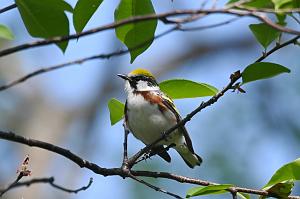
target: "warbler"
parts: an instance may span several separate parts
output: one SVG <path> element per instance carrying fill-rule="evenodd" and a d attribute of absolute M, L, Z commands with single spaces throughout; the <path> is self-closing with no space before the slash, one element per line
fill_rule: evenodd
<path fill-rule="evenodd" d="M 127 99 L 125 105 L 125 123 L 134 136 L 146 145 L 150 144 L 164 135 L 164 132 L 179 122 L 181 118 L 172 100 L 160 90 L 159 86 L 154 76 L 148 71 L 144 69 L 135 69 L 127 75 L 123 74 L 118 74 L 118 76 L 125 80 L 125 90 L 127 94 Z M 157 154 L 167 162 L 171 162 L 171 158 L 167 151 L 168 148 L 172 147 L 178 152 L 185 162 L 190 168 L 194 168 L 196 165 L 200 165 L 202 161 L 201 157 L 196 154 L 193 149 L 192 142 L 186 129 L 184 126 L 181 126 L 153 147 L 151 152 Z"/>

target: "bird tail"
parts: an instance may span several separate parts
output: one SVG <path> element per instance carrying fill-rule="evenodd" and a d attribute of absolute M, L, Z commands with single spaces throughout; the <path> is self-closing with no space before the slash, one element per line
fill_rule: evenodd
<path fill-rule="evenodd" d="M 191 168 L 193 168 L 198 165 L 199 167 L 202 162 L 202 158 L 195 153 L 189 150 L 187 146 L 185 145 L 175 146 L 176 151 L 180 154 L 180 155 L 187 165 Z"/>

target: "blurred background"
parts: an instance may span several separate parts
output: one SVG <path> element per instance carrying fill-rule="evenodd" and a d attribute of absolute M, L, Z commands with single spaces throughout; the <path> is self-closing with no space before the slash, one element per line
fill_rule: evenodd
<path fill-rule="evenodd" d="M 230 74 L 237 70 L 242 70 L 262 54 L 262 48 L 255 40 L 247 25 L 251 23 L 259 23 L 255 19 L 243 18 L 233 23 L 216 28 L 194 32 L 176 32 L 154 41 L 151 47 L 131 65 L 129 54 L 105 60 L 97 60 L 73 66 L 35 77 L 24 83 L 0 93 L 0 130 L 11 131 L 24 136 L 52 143 L 69 149 L 80 156 L 104 167 L 117 167 L 121 165 L 123 133 L 122 122 L 111 127 L 107 105 L 108 100 L 113 97 L 125 102 L 124 82 L 115 75 L 119 73 L 127 73 L 139 66 L 151 70 L 159 81 L 174 78 L 183 78 L 211 84 L 220 89 L 228 83 Z M 275 78 L 248 84 L 243 87 L 245 94 L 228 92 L 219 102 L 197 114 L 193 120 L 186 125 L 192 139 L 195 151 L 205 159 L 201 167 L 189 169 L 175 151 L 171 150 L 172 163 L 168 164 L 158 157 L 139 164 L 134 168 L 169 172 L 221 183 L 230 183 L 251 188 L 261 188 L 270 178 L 275 171 L 284 164 L 300 157 L 300 78 L 300 49 L 295 46 L 289 46 L 273 54 L 266 61 L 279 63 L 290 68 L 292 72 Z M 91 176 L 95 181 L 88 190 L 73 195 L 55 189 L 46 184 L 41 184 L 12 190 L 4 195 L 3 199 L 16 198 L 129 198 L 169 198 L 169 196 L 154 191 L 129 179 L 118 177 L 105 177 L 96 175 L 53 153 L 0 139 L 0 187 L 4 187 L 16 179 L 16 171 L 26 154 L 30 154 L 30 167 L 32 171 L 32 178 L 55 176 L 55 183 L 71 188 L 77 188 L 87 184 Z M 96 54 L 113 52 L 125 47 L 117 40 L 113 29 L 76 40 L 70 41 L 65 55 L 54 45 L 36 48 L 0 58 L 0 81 L 1 85 L 16 79 L 28 73 L 41 68 Z M 13 42 L 0 41 L 1 49 L 36 40 L 28 35 L 18 12 L 14 9 L 0 15 L 0 22 L 10 27 L 16 36 Z M 118 0 L 104 1 L 85 29 L 89 29 L 113 22 L 113 13 L 118 4 Z M 156 12 L 161 13 L 169 10 L 199 7 L 203 1 L 178 1 L 153 1 Z M 160 179 L 145 179 L 163 188 L 182 196 L 193 186 Z M 207 98 L 176 100 L 175 102 L 183 117 Z M 217 23 L 233 17 L 225 15 L 214 15 L 192 24 L 197 26 Z M 144 145 L 140 142 L 129 135 L 129 154 L 133 154 Z M 156 34 L 168 29 L 166 25 L 159 23 Z M 11 4 L 12 0 L 2 0 L 0 4 L 1 8 Z M 67 0 L 71 5 L 75 6 L 76 0 Z M 226 1 L 218 1 L 218 5 L 222 5 Z M 209 198 L 220 198 L 220 196 L 209 196 Z M 75 32 L 71 24 L 71 33 Z"/>

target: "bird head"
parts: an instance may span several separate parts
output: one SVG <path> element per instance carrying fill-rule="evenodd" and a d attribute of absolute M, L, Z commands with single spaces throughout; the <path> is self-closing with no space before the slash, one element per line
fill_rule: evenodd
<path fill-rule="evenodd" d="M 159 88 L 158 84 L 155 79 L 155 78 L 148 70 L 142 69 L 136 69 L 132 71 L 127 75 L 121 74 L 119 74 L 117 75 L 126 81 L 125 86 L 125 90 L 128 92 L 133 91 L 131 92 L 138 91 L 144 91 L 159 90 Z"/>

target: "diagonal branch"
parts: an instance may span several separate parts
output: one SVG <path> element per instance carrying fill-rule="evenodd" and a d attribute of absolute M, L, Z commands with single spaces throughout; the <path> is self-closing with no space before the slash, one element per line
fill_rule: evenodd
<path fill-rule="evenodd" d="M 165 190 L 159 187 L 153 185 L 143 180 L 138 178 L 130 173 L 129 172 L 129 177 L 138 182 L 145 185 L 146 186 L 156 191 L 158 191 L 171 196 L 178 199 L 185 199 L 183 198 L 178 195 L 171 192 Z"/>
<path fill-rule="evenodd" d="M 52 44 L 59 42 L 76 39 L 93 34 L 107 30 L 113 29 L 127 24 L 140 22 L 143 21 L 147 21 L 155 19 L 160 20 L 166 20 L 166 18 L 171 17 L 189 15 L 197 15 L 201 14 L 205 15 L 218 14 L 228 14 L 238 16 L 246 16 L 253 17 L 259 20 L 280 31 L 296 35 L 300 35 L 300 31 L 281 26 L 275 23 L 264 15 L 258 12 L 252 11 L 232 9 L 229 7 L 225 8 L 217 9 L 190 9 L 176 10 L 168 12 L 157 14 L 152 14 L 132 17 L 122 20 L 101 26 L 97 28 L 91 29 L 80 33 L 63 36 L 56 37 L 43 40 L 39 40 L 31 43 L 27 43 L 0 51 L 0 57 L 14 53 L 23 50 L 36 47 L 41 46 Z M 195 18 L 196 21 L 200 18 Z M 194 21 L 192 20 L 187 22 Z"/>
<path fill-rule="evenodd" d="M 234 18 L 226 21 L 214 24 L 196 27 L 184 28 L 180 26 L 177 25 L 170 29 L 157 35 L 153 38 L 142 43 L 130 49 L 124 50 L 120 50 L 105 54 L 100 54 L 82 58 L 75 60 L 63 63 L 56 65 L 46 67 L 42 67 L 41 69 L 34 71 L 7 84 L 0 86 L 0 92 L 4 90 L 8 89 L 26 81 L 36 76 L 56 70 L 72 66 L 72 65 L 81 64 L 89 61 L 101 59 L 109 59 L 109 58 L 117 56 L 121 56 L 128 53 L 133 50 L 140 48 L 146 45 L 150 41 L 158 39 L 171 33 L 178 30 L 181 31 L 196 31 L 208 29 L 221 26 L 226 25 L 233 22 L 237 20 L 239 18 Z"/>
<path fill-rule="evenodd" d="M 16 134 L 0 131 L 0 139 L 3 139 L 20 143 L 48 150 L 65 157 L 80 166 L 88 169 L 92 171 L 97 174 L 105 176 L 113 176 L 130 177 L 127 172 L 124 171 L 120 168 L 103 168 L 99 166 L 94 163 L 89 162 L 74 154 L 68 150 L 51 144 L 40 141 L 38 141 L 20 136 L 14 135 Z M 186 183 L 205 186 L 211 185 L 215 185 L 216 183 L 211 182 L 189 177 L 183 176 L 178 175 L 166 172 L 142 171 L 130 170 L 130 173 L 135 176 L 139 176 L 155 178 L 162 178 L 171 180 L 176 181 L 182 183 Z M 268 196 L 272 195 L 266 191 L 262 190 L 245 188 L 241 187 L 233 187 L 237 192 L 248 193 L 257 195 Z M 288 199 L 300 199 L 300 196 L 289 196 Z M 52 150 L 44 147 L 45 144 L 51 146 Z M 75 156 L 78 158 L 71 158 Z"/>
<path fill-rule="evenodd" d="M 17 7 L 17 5 L 16 4 L 12 4 L 8 6 L 1 9 L 0 10 L 0 14 L 4 13 L 5 12 L 13 9 Z"/>
<path fill-rule="evenodd" d="M 55 153 L 63 156 L 68 159 L 72 161 L 82 168 L 86 168 L 92 171 L 97 174 L 105 176 L 113 176 L 130 177 L 136 180 L 135 176 L 140 176 L 158 178 L 164 178 L 172 180 L 183 183 L 188 183 L 200 185 L 205 186 L 211 185 L 216 183 L 188 177 L 165 172 L 139 171 L 132 170 L 128 169 L 135 164 L 135 161 L 144 153 L 150 150 L 152 146 L 161 140 L 159 140 L 144 148 L 127 161 L 129 168 L 106 168 L 101 167 L 96 164 L 83 159 L 79 156 L 64 148 L 45 142 L 37 140 L 26 138 L 22 136 L 17 135 L 11 132 L 0 131 L 0 139 L 2 139 L 20 143 L 33 147 L 41 148 Z M 229 90 L 233 88 L 235 83 L 241 76 L 241 72 L 235 72 L 230 78 L 230 82 L 217 94 L 205 102 L 202 102 L 199 106 L 176 125 L 171 128 L 164 133 L 167 135 L 173 132 L 175 129 L 191 120 L 194 115 L 198 113 L 203 109 L 215 103 L 220 98 Z M 240 187 L 232 187 L 231 193 L 238 192 L 254 194 L 264 196 L 272 196 L 272 194 L 267 191 Z M 274 52 L 290 44 L 295 43 L 300 36 L 297 36 L 283 43 L 276 46 L 256 60 L 257 63 L 263 60 Z M 289 196 L 288 199 L 300 199 L 300 197 L 296 196 Z M 138 180 L 139 182 L 145 184 L 145 181 L 142 182 Z M 134 176 L 128 175 L 130 174 Z M 149 184 L 146 186 L 150 186 Z"/>
<path fill-rule="evenodd" d="M 190 113 L 183 119 L 174 126 L 167 130 L 167 131 L 163 132 L 163 136 L 162 136 L 149 145 L 146 146 L 134 155 L 128 161 L 128 165 L 130 168 L 135 164 L 136 164 L 138 159 L 144 154 L 150 151 L 153 146 L 154 146 L 174 131 L 181 126 L 184 126 L 187 122 L 191 120 L 193 116 L 194 116 L 202 110 L 218 101 L 218 99 L 224 95 L 227 91 L 234 88 L 235 84 L 235 82 L 241 78 L 242 74 L 238 71 L 231 75 L 229 84 L 218 93 L 211 98 L 207 101 L 206 102 L 202 102 L 197 108 Z M 300 37 L 300 36 L 297 36 L 281 44 L 276 45 L 276 46 L 266 53 L 262 53 L 264 54 L 255 61 L 256 62 L 260 62 L 273 53 L 278 50 L 288 45 L 295 43 Z"/>

